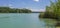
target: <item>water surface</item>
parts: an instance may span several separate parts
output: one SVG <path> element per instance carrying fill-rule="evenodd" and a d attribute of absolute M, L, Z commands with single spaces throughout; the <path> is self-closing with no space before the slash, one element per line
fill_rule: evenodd
<path fill-rule="evenodd" d="M 0 28 L 45 28 L 45 22 L 44 21 L 40 21 L 38 17 L 39 13 L 3 13 L 1 14 L 0 15 Z"/>

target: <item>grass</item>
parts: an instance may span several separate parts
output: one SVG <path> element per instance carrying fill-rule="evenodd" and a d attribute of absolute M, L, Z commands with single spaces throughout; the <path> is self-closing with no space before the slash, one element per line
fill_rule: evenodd
<path fill-rule="evenodd" d="M 56 27 L 56 28 L 60 28 L 60 27 Z"/>

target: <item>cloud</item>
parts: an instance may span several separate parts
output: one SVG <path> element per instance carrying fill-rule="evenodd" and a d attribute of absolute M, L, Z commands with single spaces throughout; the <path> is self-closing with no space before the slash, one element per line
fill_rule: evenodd
<path fill-rule="evenodd" d="M 39 0 L 38 0 L 34 0 L 32 1 L 39 2 Z"/>
<path fill-rule="evenodd" d="M 8 4 L 8 7 L 13 8 L 14 8 L 12 4 Z"/>
<path fill-rule="evenodd" d="M 13 6 L 11 5 L 13 4 L 8 4 L 9 7 Z"/>
<path fill-rule="evenodd" d="M 29 9 L 34 12 L 34 11 L 41 12 L 45 12 L 47 10 L 45 8 L 41 9 L 36 9 L 29 7 L 25 7 L 28 9 Z"/>
<path fill-rule="evenodd" d="M 45 9 L 38 9 L 40 10 L 36 9 L 30 9 L 33 11 L 41 12 L 45 12 Z"/>

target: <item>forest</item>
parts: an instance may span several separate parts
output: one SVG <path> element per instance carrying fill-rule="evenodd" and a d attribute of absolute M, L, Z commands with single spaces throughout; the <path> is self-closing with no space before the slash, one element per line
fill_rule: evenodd
<path fill-rule="evenodd" d="M 4 7 L 0 7 L 0 13 L 31 13 L 31 10 L 25 8 L 21 9 L 16 8 Z"/>
<path fill-rule="evenodd" d="M 54 19 L 57 21 L 57 25 L 55 26 L 60 26 L 60 0 L 56 0 L 56 2 L 49 1 L 51 2 L 49 6 L 46 6 L 46 11 L 44 13 L 40 13 L 39 18 L 43 18 Z"/>

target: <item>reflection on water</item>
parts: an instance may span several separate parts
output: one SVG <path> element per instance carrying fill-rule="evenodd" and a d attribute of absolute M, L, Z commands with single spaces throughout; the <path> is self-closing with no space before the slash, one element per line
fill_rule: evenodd
<path fill-rule="evenodd" d="M 39 21 L 38 15 L 39 17 L 39 13 L 33 13 L 28 14 L 26 13 L 27 14 L 23 13 L 16 14 L 10 13 L 8 14 L 0 14 L 0 28 L 44 28 L 49 27 L 47 28 L 53 27 L 56 23 L 56 21 L 51 19 L 41 19 L 41 17 Z"/>
<path fill-rule="evenodd" d="M 41 19 L 40 17 L 40 20 L 45 22 L 46 24 L 46 28 L 55 28 L 55 26 L 57 22 L 56 20 L 52 19 L 46 19 L 48 18 Z"/>
<path fill-rule="evenodd" d="M 41 22 L 38 17 L 39 13 L 28 13 L 30 14 L 26 13 L 11 13 L 7 14 L 0 14 L 0 28 L 45 28 L 45 24 L 42 20 Z"/>

